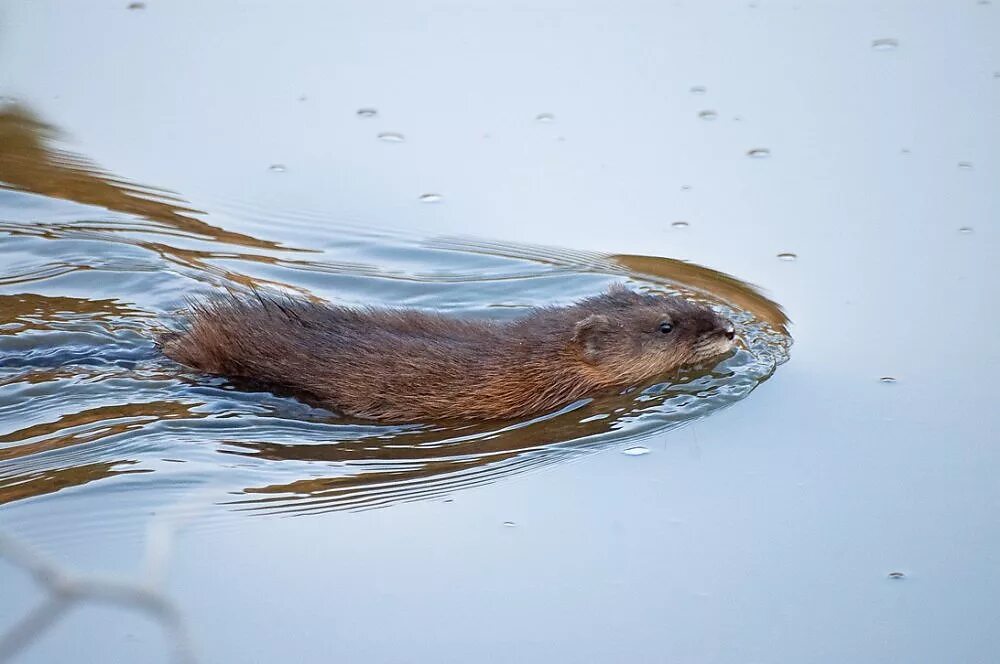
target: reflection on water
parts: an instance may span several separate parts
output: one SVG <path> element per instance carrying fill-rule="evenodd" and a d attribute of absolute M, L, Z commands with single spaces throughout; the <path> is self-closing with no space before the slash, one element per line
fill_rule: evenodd
<path fill-rule="evenodd" d="M 747 395 L 786 359 L 789 343 L 783 311 L 747 284 L 727 275 L 683 262 L 648 256 L 613 256 L 455 238 L 412 238 L 338 226 L 297 213 L 262 221 L 282 237 L 280 242 L 227 231 L 176 197 L 104 173 L 86 159 L 55 147 L 55 131 L 21 106 L 0 110 L 0 235 L 0 504 L 67 490 L 111 490 L 125 481 L 132 490 L 161 493 L 202 485 L 216 489 L 225 514 L 241 511 L 298 513 L 375 506 L 442 495 L 607 446 L 618 446 L 706 415 Z M 366 303 L 416 306 L 460 314 L 509 318 L 537 305 L 569 302 L 623 280 L 640 289 L 679 294 L 708 303 L 739 323 L 740 348 L 715 366 L 685 370 L 663 382 L 577 402 L 555 413 L 522 422 L 499 424 L 385 426 L 354 422 L 273 394 L 242 390 L 222 380 L 194 374 L 156 354 L 150 332 L 189 297 L 217 288 L 273 287 L 347 304 Z M 212 212 L 214 218 L 255 213 L 233 209 Z"/>

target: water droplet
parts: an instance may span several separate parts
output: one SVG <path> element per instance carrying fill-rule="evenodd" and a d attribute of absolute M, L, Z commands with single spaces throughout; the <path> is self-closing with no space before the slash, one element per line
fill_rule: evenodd
<path fill-rule="evenodd" d="M 973 170 L 973 163 L 966 161 L 962 161 L 957 163 L 958 169 L 965 170 Z"/>
<path fill-rule="evenodd" d="M 718 116 L 717 112 L 713 110 L 703 110 L 698 113 L 698 117 L 703 120 L 710 121 L 716 120 Z"/>
<path fill-rule="evenodd" d="M 789 252 L 778 253 L 777 256 L 778 259 L 784 261 L 793 261 L 797 260 L 797 254 Z"/>
<path fill-rule="evenodd" d="M 689 226 L 689 222 L 685 221 L 676 221 L 671 224 L 672 227 L 681 229 L 682 228 L 686 228 Z"/>
<path fill-rule="evenodd" d="M 974 232 L 974 229 L 971 227 L 965 226 L 958 229 L 959 233 L 966 234 L 970 234 Z"/>
<path fill-rule="evenodd" d="M 769 158 L 771 155 L 769 148 L 755 148 L 748 151 L 747 154 L 750 158 L 759 159 Z"/>
<path fill-rule="evenodd" d="M 889 579 L 898 580 L 904 579 L 906 575 L 902 572 L 898 571 L 893 571 L 887 575 Z"/>
<path fill-rule="evenodd" d="M 699 95 L 703 95 L 707 92 L 707 88 L 703 86 L 692 86 L 690 89 L 690 93 Z"/>
<path fill-rule="evenodd" d="M 641 456 L 650 453 L 649 448 L 642 446 L 633 446 L 624 449 L 622 453 L 629 456 Z"/>
<path fill-rule="evenodd" d="M 361 108 L 356 111 L 357 116 L 361 118 L 373 118 L 377 116 L 377 109 L 371 108 Z"/>
<path fill-rule="evenodd" d="M 281 164 L 273 164 L 267 169 L 271 172 L 278 173 L 283 173 L 287 170 L 285 165 Z"/>
<path fill-rule="evenodd" d="M 871 46 L 874 50 L 885 51 L 895 50 L 899 46 L 898 40 L 891 38 L 884 38 L 880 39 L 872 40 Z"/>
<path fill-rule="evenodd" d="M 550 113 L 541 113 L 536 116 L 535 120 L 539 122 L 545 123 L 549 123 L 554 122 L 555 118 L 554 114 Z"/>
<path fill-rule="evenodd" d="M 512 521 L 504 521 L 502 525 L 505 527 L 509 527 L 511 528 L 516 527 L 516 523 Z"/>
<path fill-rule="evenodd" d="M 884 376 L 880 377 L 879 381 L 884 384 L 893 384 L 897 382 L 897 378 L 890 376 Z"/>
<path fill-rule="evenodd" d="M 297 99 L 299 102 L 303 102 L 307 100 L 307 96 L 303 94 L 304 95 L 300 95 Z"/>
<path fill-rule="evenodd" d="M 420 196 L 419 196 L 418 200 L 423 203 L 435 203 L 443 201 L 443 195 L 435 193 L 426 193 Z"/>
<path fill-rule="evenodd" d="M 400 143 L 405 141 L 405 137 L 401 133 L 393 132 L 381 132 L 377 137 L 381 140 L 386 142 L 395 143 Z"/>
<path fill-rule="evenodd" d="M 132 2 L 127 5 L 127 10 L 141 10 L 146 8 L 146 4 L 143 2 Z"/>
<path fill-rule="evenodd" d="M 691 185 L 681 185 L 680 189 L 682 190 L 680 191 L 689 191 L 692 189 Z"/>

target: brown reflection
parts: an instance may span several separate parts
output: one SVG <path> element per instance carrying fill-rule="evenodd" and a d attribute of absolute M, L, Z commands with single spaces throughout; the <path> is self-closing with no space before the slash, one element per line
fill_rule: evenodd
<path fill-rule="evenodd" d="M 132 183 L 104 171 L 85 157 L 54 147 L 58 132 L 54 127 L 43 122 L 24 106 L 9 103 L 0 108 L 0 187 L 29 192 L 109 209 L 150 219 L 188 233 L 206 236 L 217 241 L 253 247 L 275 249 L 282 245 L 209 225 L 195 216 L 203 213 L 186 206 L 182 200 L 169 192 Z"/>
<path fill-rule="evenodd" d="M 73 413 L 65 414 L 54 421 L 32 425 L 0 436 L 0 462 L 65 447 L 90 444 L 101 439 L 146 426 L 150 421 L 193 417 L 197 417 L 186 404 L 171 401 L 146 402 L 100 406 Z M 71 430 L 96 424 L 98 429 L 88 432 Z M 36 438 L 41 438 L 34 442 L 25 442 Z"/>
<path fill-rule="evenodd" d="M 275 494 L 274 498 L 249 499 L 238 503 L 255 504 L 264 510 L 301 512 L 374 507 L 382 504 L 443 494 L 451 490 L 482 483 L 497 475 L 507 475 L 554 462 L 598 446 L 621 442 L 627 435 L 610 438 L 604 434 L 627 427 L 633 437 L 651 426 L 629 421 L 675 397 L 696 398 L 684 391 L 668 390 L 640 401 L 634 397 L 642 389 L 625 394 L 604 395 L 570 411 L 503 429 L 489 424 L 417 429 L 389 435 L 363 436 L 328 444 L 243 441 L 226 440 L 226 444 L 246 450 L 228 452 L 276 461 L 336 463 L 359 472 L 331 477 L 295 479 L 291 482 L 243 489 L 247 494 Z M 683 423 L 687 416 L 659 422 L 655 425 L 661 431 Z M 715 399 L 714 408 L 723 407 L 740 396 Z M 690 372 L 677 380 L 687 381 L 707 374 Z"/>
<path fill-rule="evenodd" d="M 15 322 L 23 324 L 25 329 L 36 330 L 51 329 L 49 323 L 61 319 L 84 316 L 90 320 L 108 321 L 119 317 L 149 315 L 111 299 L 91 299 L 23 293 L 15 295 L 0 295 L 0 325 Z"/>
<path fill-rule="evenodd" d="M 0 505 L 56 492 L 67 488 L 79 486 L 118 475 L 131 474 L 151 471 L 142 469 L 122 470 L 116 469 L 120 466 L 135 463 L 130 461 L 121 461 L 117 462 L 101 462 L 47 471 L 28 475 L 8 477 L 3 479 L 0 485 Z"/>
<path fill-rule="evenodd" d="M 789 320 L 780 306 L 763 295 L 757 288 L 726 273 L 679 260 L 652 256 L 630 255 L 607 255 L 590 252 L 492 242 L 463 238 L 442 237 L 428 243 L 428 246 L 440 249 L 506 257 L 542 263 L 583 272 L 594 272 L 627 277 L 652 279 L 685 290 L 693 291 L 751 313 L 759 320 L 769 325 L 776 331 L 787 336 Z"/>
<path fill-rule="evenodd" d="M 173 419 L 202 417 L 183 404 L 169 401 L 147 402 L 101 406 L 63 415 L 54 421 L 32 425 L 0 436 L 0 467 L 7 463 L 6 469 L 9 473 L 19 459 L 27 459 L 33 455 L 58 449 L 79 448 L 79 453 L 66 460 L 67 465 L 50 467 L 0 477 L 0 504 L 7 503 L 56 492 L 68 487 L 78 486 L 118 475 L 153 471 L 149 469 L 120 470 L 121 467 L 138 463 L 132 460 L 82 462 L 78 457 L 94 455 L 105 456 L 107 451 L 99 450 L 95 445 L 102 439 L 139 429 L 154 421 Z"/>

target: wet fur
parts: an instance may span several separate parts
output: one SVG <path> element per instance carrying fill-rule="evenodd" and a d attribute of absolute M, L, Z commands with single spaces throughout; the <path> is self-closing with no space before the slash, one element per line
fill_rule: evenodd
<path fill-rule="evenodd" d="M 548 411 L 600 389 L 632 385 L 729 350 L 733 325 L 707 308 L 679 298 L 639 294 L 620 286 L 567 307 L 540 307 L 511 323 L 457 318 L 409 309 L 347 308 L 295 299 L 277 299 L 255 295 L 221 295 L 191 306 L 181 331 L 165 333 L 159 340 L 163 353 L 176 361 L 207 373 L 239 378 L 302 395 L 305 399 L 353 417 L 398 422 L 446 418 L 475 419 L 507 419 Z M 668 335 L 658 329 L 663 320 L 675 326 Z"/>

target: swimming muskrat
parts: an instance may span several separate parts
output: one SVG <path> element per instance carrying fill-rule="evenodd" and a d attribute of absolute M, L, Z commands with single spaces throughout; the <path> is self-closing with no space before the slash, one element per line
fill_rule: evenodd
<path fill-rule="evenodd" d="M 629 386 L 724 353 L 733 346 L 734 325 L 707 307 L 679 298 L 636 293 L 621 285 L 568 306 L 536 308 L 521 318 L 509 322 L 463 319 L 409 309 L 347 308 L 290 298 L 281 300 L 255 295 L 221 295 L 191 306 L 181 331 L 164 333 L 158 342 L 166 356 L 203 372 L 243 379 L 302 395 L 306 400 L 357 418 L 401 422 L 443 418 L 478 419 L 507 419 L 545 412 L 604 388 Z"/>

